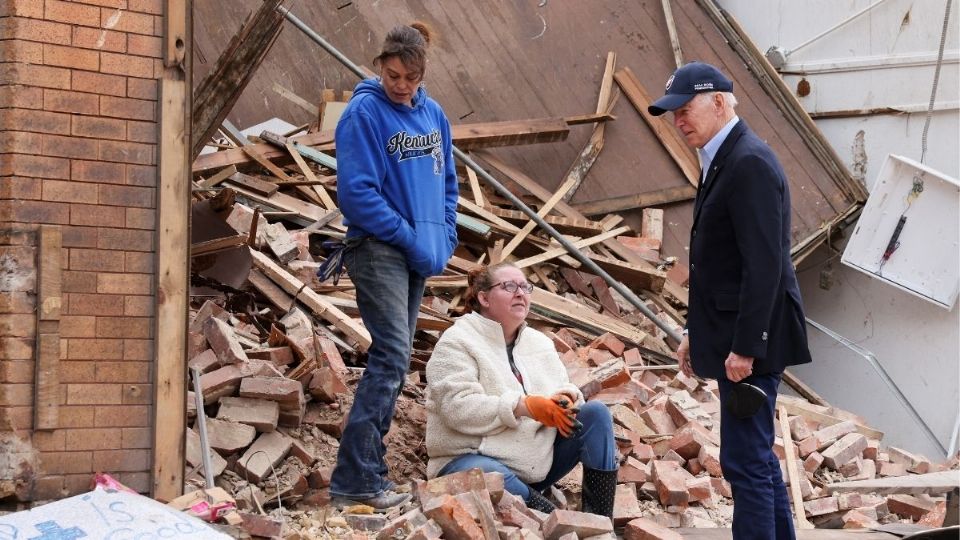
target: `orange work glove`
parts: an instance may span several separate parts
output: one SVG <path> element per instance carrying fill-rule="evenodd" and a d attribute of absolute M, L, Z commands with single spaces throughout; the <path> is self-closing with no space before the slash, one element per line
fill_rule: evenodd
<path fill-rule="evenodd" d="M 575 401 L 576 401 L 573 395 L 567 392 L 558 392 L 549 397 L 551 399 L 562 407 L 568 409 L 574 408 Z"/>
<path fill-rule="evenodd" d="M 567 410 L 550 398 L 536 395 L 529 395 L 525 397 L 524 404 L 531 417 L 545 426 L 557 428 L 562 436 L 567 437 L 572 433 L 574 422 Z"/>

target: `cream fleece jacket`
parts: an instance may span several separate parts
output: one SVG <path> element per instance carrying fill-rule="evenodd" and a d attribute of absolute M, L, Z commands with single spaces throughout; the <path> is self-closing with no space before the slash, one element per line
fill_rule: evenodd
<path fill-rule="evenodd" d="M 426 367 L 427 387 L 426 447 L 429 457 L 427 476 L 432 479 L 452 459 L 463 454 L 481 454 L 498 460 L 511 469 L 524 481 L 530 483 L 544 479 L 552 464 L 554 443 L 557 431 L 527 417 L 516 418 L 513 412 L 520 398 L 526 394 L 551 395 L 562 390 L 576 396 L 578 405 L 583 400 L 581 391 L 572 384 L 551 340 L 544 334 L 524 324 L 520 329 L 513 352 L 514 361 L 523 378 L 522 387 L 510 368 L 501 324 L 476 313 L 469 313 L 459 318 L 440 338 Z"/>

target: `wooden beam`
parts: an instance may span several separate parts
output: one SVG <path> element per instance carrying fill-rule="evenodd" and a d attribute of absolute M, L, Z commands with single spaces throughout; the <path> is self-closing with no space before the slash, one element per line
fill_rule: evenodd
<path fill-rule="evenodd" d="M 640 345 L 648 335 L 631 325 L 609 316 L 598 313 L 580 303 L 535 287 L 531 297 L 531 310 L 542 315 L 559 320 L 572 326 L 586 329 L 601 334 L 605 332 L 610 332 L 631 343 Z"/>
<path fill-rule="evenodd" d="M 563 118 L 544 118 L 537 119 L 455 125 L 451 127 L 451 134 L 455 145 L 463 151 L 504 146 L 511 146 L 564 141 L 569 134 L 569 127 Z M 242 149 L 238 148 L 205 154 L 197 157 L 193 166 L 193 171 L 198 172 L 225 167 L 231 165 L 241 165 L 254 161 Z M 335 150 L 333 131 L 324 131 L 290 138 L 292 141 L 326 151 Z M 274 159 L 287 156 L 286 149 L 281 150 L 267 143 L 252 145 L 265 159 Z"/>
<path fill-rule="evenodd" d="M 800 483 L 801 479 L 798 469 L 795 454 L 796 449 L 792 439 L 788 418 L 788 414 L 785 408 L 779 406 L 778 411 L 778 416 L 782 439 L 782 446 L 784 451 L 787 471 L 790 486 L 791 500 L 793 507 L 797 529 L 811 529 L 816 528 L 806 518 Z"/>
<path fill-rule="evenodd" d="M 196 158 L 204 145 L 219 127 L 230 111 L 282 30 L 284 18 L 276 9 L 283 0 L 264 0 L 258 9 L 247 17 L 239 32 L 232 38 L 208 75 L 198 86 L 194 93 L 192 123 L 192 158 Z"/>
<path fill-rule="evenodd" d="M 648 264 L 644 267 L 612 258 L 598 255 L 594 255 L 589 258 L 614 278 L 630 288 L 647 290 L 657 294 L 663 290 L 666 279 L 665 273 Z"/>
<path fill-rule="evenodd" d="M 475 171 L 468 167 L 466 170 L 466 174 L 470 185 L 472 194 L 475 204 L 479 207 L 484 207 L 488 205 L 484 197 L 482 189 L 479 183 L 479 180 Z"/>
<path fill-rule="evenodd" d="M 583 237 L 598 234 L 604 230 L 602 226 L 599 222 L 586 219 L 573 219 L 559 216 L 549 215 L 542 218 L 549 224 L 563 234 Z M 518 210 L 506 209 L 498 207 L 486 207 L 490 212 L 495 215 L 514 224 L 525 223 L 531 218 L 528 215 Z M 558 201 L 557 205 L 566 204 Z"/>
<path fill-rule="evenodd" d="M 696 188 L 688 185 L 673 187 L 644 192 L 636 194 L 575 204 L 574 208 L 586 215 L 599 215 L 620 212 L 642 208 L 652 207 L 692 200 L 696 197 Z"/>
<path fill-rule="evenodd" d="M 578 183 L 577 178 L 568 178 L 550 198 L 541 207 L 536 213 L 541 219 L 551 212 L 556 204 L 565 198 L 565 196 L 570 190 L 575 188 Z M 516 236 L 514 236 L 504 248 L 500 256 L 502 260 L 510 255 L 526 238 L 538 225 L 533 219 L 528 219 L 528 221 Z"/>
<path fill-rule="evenodd" d="M 330 302 L 305 286 L 302 282 L 263 253 L 251 250 L 254 265 L 268 277 L 283 288 L 287 292 L 312 310 L 314 314 L 327 321 L 356 343 L 358 348 L 364 352 L 369 348 L 371 341 L 370 334 L 362 325 L 348 316 Z"/>
<path fill-rule="evenodd" d="M 242 187 L 263 197 L 270 197 L 279 190 L 279 186 L 275 183 L 266 181 L 261 178 L 238 172 L 229 177 L 229 181 L 232 185 Z"/>
<path fill-rule="evenodd" d="M 573 180 L 574 184 L 563 199 L 568 202 L 573 198 L 602 149 L 604 144 L 605 123 L 597 123 L 590 137 L 583 148 L 569 168 L 565 176 L 565 180 Z M 596 111 L 599 114 L 611 112 L 619 95 L 612 95 L 613 85 L 613 76 L 616 59 L 616 52 L 610 51 L 607 56 L 605 68 L 602 78 Z"/>
<path fill-rule="evenodd" d="M 827 492 L 848 492 L 875 493 L 883 495 L 898 494 L 920 495 L 924 494 L 933 496 L 945 494 L 960 487 L 960 470 L 951 470 L 920 474 L 909 474 L 905 476 L 881 478 L 833 483 L 825 485 Z"/>
<path fill-rule="evenodd" d="M 621 88 L 677 165 L 691 185 L 695 187 L 699 184 L 700 170 L 699 161 L 693 152 L 680 137 L 673 125 L 663 116 L 652 116 L 646 108 L 654 101 L 629 67 L 624 67 L 617 71 L 614 77 Z"/>
<path fill-rule="evenodd" d="M 247 235 L 240 234 L 233 236 L 219 238 L 197 243 L 191 245 L 190 256 L 193 257 L 214 253 L 241 246 L 248 243 L 248 239 Z"/>
<path fill-rule="evenodd" d="M 674 17 L 673 16 L 670 0 L 662 0 L 662 6 L 674 57 L 677 69 L 683 66 L 683 59 L 681 47 L 679 40 Z"/>
<path fill-rule="evenodd" d="M 226 183 L 230 185 L 236 192 L 252 200 L 278 209 L 283 211 L 292 212 L 312 223 L 321 219 L 329 213 L 318 205 L 312 204 L 297 198 L 278 191 L 269 197 L 265 197 L 228 180 Z"/>
<path fill-rule="evenodd" d="M 488 152 L 480 151 L 474 154 L 489 165 L 503 174 L 513 182 L 543 202 L 547 201 L 553 195 L 550 191 L 544 188 L 537 182 L 518 169 L 503 162 L 492 154 Z M 565 202 L 561 201 L 555 207 L 556 211 L 568 218 L 579 219 L 587 219 L 582 214 Z"/>
<path fill-rule="evenodd" d="M 470 201 L 462 197 L 458 197 L 458 205 L 478 216 L 490 222 L 499 228 L 509 233 L 516 234 L 520 232 L 519 228 L 497 216 L 485 208 L 481 208 Z"/>
<path fill-rule="evenodd" d="M 819 407 L 811 404 L 805 404 L 804 400 L 800 399 L 792 399 L 782 395 L 778 395 L 777 400 L 777 406 L 785 408 L 790 415 L 801 416 L 804 418 L 818 423 L 822 426 L 829 426 L 848 420 L 817 411 L 811 407 Z M 871 439 L 882 440 L 884 433 L 880 431 L 855 422 L 856 431 Z"/>
<path fill-rule="evenodd" d="M 562 247 L 558 247 L 547 251 L 541 254 L 518 261 L 514 263 L 518 268 L 522 268 L 543 263 L 552 259 L 568 253 L 566 249 Z M 624 226 L 619 228 L 608 231 L 593 237 L 571 242 L 578 250 L 601 242 L 605 240 L 630 231 L 629 226 Z"/>
<path fill-rule="evenodd" d="M 198 183 L 199 188 L 208 189 L 212 188 L 237 172 L 236 166 L 232 165 L 221 170 L 209 178 Z"/>
<path fill-rule="evenodd" d="M 59 327 L 62 299 L 61 287 L 62 267 L 62 234 L 59 226 L 41 224 L 38 237 L 39 243 L 37 262 L 38 267 L 37 330 L 37 355 L 35 365 L 33 413 L 34 413 L 34 430 L 50 430 L 59 428 L 60 379 L 60 340 Z"/>
<path fill-rule="evenodd" d="M 577 125 L 601 123 L 616 120 L 617 117 L 608 112 L 604 111 L 603 112 L 591 113 L 587 114 L 564 117 L 565 122 L 570 126 Z"/>
<path fill-rule="evenodd" d="M 165 503 L 182 494 L 185 461 L 186 397 L 186 369 L 189 258 L 190 235 L 189 230 L 191 187 L 190 163 L 192 159 L 190 134 L 191 118 L 192 28 L 189 2 L 170 2 L 165 13 L 168 27 L 184 27 L 184 69 L 169 66 L 161 74 L 159 92 L 159 112 L 158 185 L 155 295 L 156 311 L 154 337 L 155 364 L 152 371 L 154 375 L 153 420 L 152 497 Z M 176 47 L 170 40 L 179 38 L 175 35 L 165 35 L 165 48 Z"/>

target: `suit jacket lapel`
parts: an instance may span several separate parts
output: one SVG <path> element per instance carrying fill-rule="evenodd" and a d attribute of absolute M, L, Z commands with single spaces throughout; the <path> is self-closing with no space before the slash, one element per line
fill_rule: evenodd
<path fill-rule="evenodd" d="M 710 165 L 710 169 L 707 172 L 706 177 L 700 184 L 695 202 L 693 224 L 696 225 L 703 204 L 718 181 L 717 177 L 719 172 L 723 167 L 726 158 L 735 145 L 737 141 L 748 129 L 742 118 L 741 118 L 727 136 Z"/>

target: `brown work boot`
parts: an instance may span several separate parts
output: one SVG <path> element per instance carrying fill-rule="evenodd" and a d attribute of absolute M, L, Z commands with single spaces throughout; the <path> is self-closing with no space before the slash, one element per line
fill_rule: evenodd
<path fill-rule="evenodd" d="M 407 502 L 411 499 L 411 495 L 407 493 L 398 493 L 391 490 L 385 490 L 375 497 L 365 498 L 335 497 L 331 500 L 331 504 L 341 510 L 345 507 L 357 505 L 364 505 L 372 507 L 376 513 L 385 513 L 395 507 L 399 506 Z"/>

